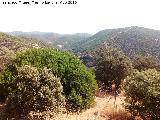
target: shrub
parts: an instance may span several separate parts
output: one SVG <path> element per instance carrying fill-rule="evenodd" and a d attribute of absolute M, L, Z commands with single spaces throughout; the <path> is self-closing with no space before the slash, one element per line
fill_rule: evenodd
<path fill-rule="evenodd" d="M 95 50 L 93 54 L 94 54 L 94 62 L 93 64 L 95 67 L 96 78 L 100 83 L 105 85 L 105 87 L 111 87 L 112 81 L 114 80 L 117 86 L 117 90 L 118 89 L 120 84 L 121 84 L 121 80 L 123 80 L 126 76 L 130 74 L 132 70 L 132 66 L 131 62 L 128 57 L 124 55 L 124 53 L 114 48 L 109 47 L 104 45 Z"/>
<path fill-rule="evenodd" d="M 41 69 L 45 67 L 51 70 L 52 73 L 61 79 L 61 81 L 63 88 L 65 96 L 67 99 L 67 105 L 71 105 L 74 110 L 79 110 L 84 109 L 90 106 L 94 101 L 93 102 L 94 96 L 94 91 L 97 87 L 96 81 L 95 81 L 93 72 L 87 69 L 77 57 L 67 52 L 63 52 L 53 49 L 48 49 L 41 48 L 39 49 L 32 49 L 28 50 L 25 52 L 17 54 L 16 58 L 13 63 L 12 65 L 8 66 L 8 68 L 7 68 L 12 74 L 16 75 L 17 73 L 17 67 L 20 67 L 26 65 L 30 65 L 39 69 Z M 15 76 L 11 77 L 14 78 L 14 77 Z"/>
<path fill-rule="evenodd" d="M 133 59 L 133 67 L 138 70 L 140 71 L 149 69 L 153 69 L 158 67 L 158 60 L 156 60 L 156 58 L 150 55 L 145 56 L 141 55 L 136 55 Z"/>
<path fill-rule="evenodd" d="M 10 71 L 6 70 L 7 71 L 2 71 L 4 72 L 0 73 L 0 102 L 5 102 L 6 99 L 11 90 L 13 84 L 12 83 L 13 79 L 12 74 Z"/>
<path fill-rule="evenodd" d="M 10 93 L 12 94 L 8 96 L 7 104 L 7 108 L 9 111 L 15 109 L 19 110 L 23 113 L 27 113 L 31 111 L 42 111 L 51 110 L 55 112 L 57 112 L 62 107 L 65 105 L 65 100 L 63 94 L 62 96 L 63 88 L 60 82 L 60 79 L 54 76 L 49 70 L 45 68 L 41 70 L 38 70 L 37 68 L 26 65 L 25 66 L 19 67 L 17 69 L 17 76 L 15 76 L 15 80 L 13 84 L 15 89 Z"/>
<path fill-rule="evenodd" d="M 154 69 L 149 69 L 149 70 L 138 72 L 140 71 L 135 71 L 131 76 L 126 79 L 126 81 L 123 86 L 124 86 L 124 88 L 126 96 L 126 103 L 127 101 L 126 108 L 134 115 L 138 115 L 145 119 L 145 117 L 149 117 L 153 120 L 157 120 L 160 119 L 160 86 L 160 72 L 159 72 Z"/>

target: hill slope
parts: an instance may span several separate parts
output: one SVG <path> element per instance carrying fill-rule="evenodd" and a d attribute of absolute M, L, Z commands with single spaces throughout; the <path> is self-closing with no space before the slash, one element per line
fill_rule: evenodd
<path fill-rule="evenodd" d="M 131 57 L 135 55 L 136 54 L 151 54 L 156 57 L 160 58 L 160 31 L 145 28 L 141 27 L 132 26 L 132 27 L 121 28 L 115 29 L 107 29 L 99 32 L 92 36 L 88 34 L 85 33 L 81 34 L 68 34 L 64 35 L 55 33 L 35 32 L 11 32 L 10 34 L 17 36 L 21 36 L 35 38 L 41 41 L 43 41 L 50 44 L 51 46 L 64 49 L 71 50 L 71 49 L 75 52 L 89 52 L 93 50 L 100 45 L 104 43 L 110 46 L 115 47 L 120 49 L 126 54 Z"/>
<path fill-rule="evenodd" d="M 15 36 L 16 36 L 32 38 L 45 42 L 50 44 L 51 46 L 59 48 L 58 47 L 65 49 L 73 49 L 73 48 L 77 42 L 79 42 L 85 40 L 85 39 L 90 37 L 92 35 L 85 33 L 69 34 L 60 34 L 48 32 L 27 32 L 16 31 L 8 33 Z"/>
<path fill-rule="evenodd" d="M 37 41 L 32 39 L 22 38 L 16 37 L 2 33 L 0 33 L 0 64 L 1 62 L 0 67 L 0 71 L 2 71 L 3 70 L 5 65 L 9 63 L 12 58 L 14 57 L 16 52 L 25 50 L 29 48 L 35 48 L 44 47 L 46 46 L 42 43 L 38 41 L 37 43 Z"/>
<path fill-rule="evenodd" d="M 76 52 L 79 51 L 83 52 L 90 51 L 94 49 L 99 45 L 103 44 L 104 43 L 113 47 L 116 47 L 123 50 L 125 53 L 131 57 L 136 54 L 151 54 L 160 58 L 160 31 L 149 29 L 146 28 L 133 26 L 134 27 L 128 27 L 124 28 L 114 29 L 105 30 L 101 31 L 87 39 L 86 41 L 74 47 L 78 49 L 76 49 Z"/>

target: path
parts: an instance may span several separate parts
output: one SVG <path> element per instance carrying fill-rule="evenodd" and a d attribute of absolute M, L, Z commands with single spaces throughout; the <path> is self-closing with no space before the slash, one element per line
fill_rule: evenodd
<path fill-rule="evenodd" d="M 109 115 L 113 115 L 117 112 L 125 110 L 124 109 L 122 105 L 122 104 L 124 101 L 124 97 L 122 97 L 118 96 L 116 100 L 117 110 L 114 106 L 114 99 L 112 96 L 110 100 L 108 99 L 111 97 L 102 97 L 104 98 L 96 97 L 95 99 L 96 105 L 92 108 L 89 109 L 84 112 L 80 113 L 81 114 L 67 115 L 68 114 L 61 115 L 57 118 L 54 120 L 109 120 Z"/>

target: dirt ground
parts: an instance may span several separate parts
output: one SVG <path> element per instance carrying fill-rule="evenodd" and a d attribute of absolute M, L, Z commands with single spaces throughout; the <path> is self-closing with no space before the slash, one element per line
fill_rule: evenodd
<path fill-rule="evenodd" d="M 124 99 L 123 95 L 120 95 L 116 97 L 116 101 L 115 98 L 112 96 L 103 96 L 95 97 L 95 105 L 91 108 L 86 110 L 86 111 L 79 113 L 69 114 L 65 113 L 54 116 L 54 118 L 45 117 L 45 119 L 43 116 L 43 120 L 134 120 L 130 118 L 130 114 L 128 114 L 125 110 L 123 106 L 124 101 L 125 97 Z M 2 107 L 1 105 L 0 109 Z M 35 118 L 33 119 L 35 120 Z"/>
<path fill-rule="evenodd" d="M 104 97 L 106 96 L 102 97 L 96 97 L 95 100 L 96 103 L 94 107 L 89 109 L 84 112 L 77 114 L 71 114 L 73 115 L 69 114 L 68 115 L 66 114 L 60 115 L 56 118 L 51 120 L 111 120 L 111 118 L 114 118 L 120 111 L 123 115 L 123 112 L 126 113 L 122 104 L 124 103 L 124 97 L 122 96 L 117 96 L 116 98 L 116 102 L 115 99 L 113 96 Z"/>

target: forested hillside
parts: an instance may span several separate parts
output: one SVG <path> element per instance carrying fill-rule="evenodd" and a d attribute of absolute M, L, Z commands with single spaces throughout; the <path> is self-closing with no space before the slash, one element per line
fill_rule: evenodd
<path fill-rule="evenodd" d="M 21 36 L 25 37 L 32 38 L 42 41 L 50 43 L 53 43 L 57 38 L 61 36 L 60 34 L 48 32 L 41 32 L 37 31 L 29 32 L 15 31 L 7 33 L 10 34 L 14 36 L 16 36 L 20 37 L 18 36 L 23 37 Z"/>
<path fill-rule="evenodd" d="M 87 39 L 86 39 L 85 43 L 84 41 L 80 43 L 80 41 L 75 47 L 75 52 L 86 52 L 90 51 L 94 49 L 98 46 L 104 43 L 110 46 L 115 47 L 120 49 L 126 54 L 131 57 L 135 55 L 136 54 L 151 54 L 154 56 L 158 56 L 156 57 L 160 58 L 160 31 L 150 29 L 139 27 L 134 26 L 132 27 L 123 28 L 115 29 L 109 29 L 101 31 Z"/>
<path fill-rule="evenodd" d="M 36 39 L 44 42 L 49 44 L 54 47 L 62 49 L 66 49 L 70 50 L 74 48 L 74 45 L 75 47 L 77 43 L 85 40 L 91 36 L 90 34 L 84 33 L 68 34 L 60 34 L 48 32 L 27 32 L 16 31 L 8 33 L 9 34 L 20 37 L 24 37 Z"/>
<path fill-rule="evenodd" d="M 63 45 L 64 49 L 70 50 L 75 48 L 75 47 L 79 42 L 83 42 L 84 41 L 92 35 L 85 33 L 78 33 L 76 34 L 69 34 L 63 35 L 57 39 L 53 45 L 54 46 L 59 45 Z"/>
<path fill-rule="evenodd" d="M 45 44 L 39 41 L 37 41 L 33 39 L 24 38 L 16 37 L 2 33 L 0 33 L 0 64 L 1 62 L 0 67 L 0 71 L 2 70 L 7 63 L 9 63 L 10 60 L 12 60 L 10 59 L 14 57 L 16 52 L 25 50 L 29 48 L 35 48 L 44 47 L 45 45 Z"/>

